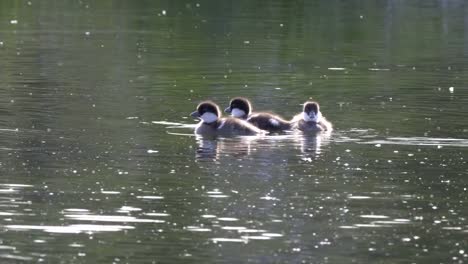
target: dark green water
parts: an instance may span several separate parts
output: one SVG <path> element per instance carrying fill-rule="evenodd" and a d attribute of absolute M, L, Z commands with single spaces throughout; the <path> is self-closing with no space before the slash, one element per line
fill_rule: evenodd
<path fill-rule="evenodd" d="M 468 118 L 468 3 L 462 1 L 175 1 L 8 1 L 0 2 L 0 263 L 349 263 L 466 263 L 468 258 Z M 337 128 L 331 135 L 283 136 L 205 140 L 192 136 L 192 125 L 197 122 L 188 117 L 198 102 L 210 98 L 225 107 L 232 96 L 249 96 L 257 110 L 271 110 L 290 118 L 301 110 L 300 104 L 312 97 L 321 103 L 323 113 Z"/>

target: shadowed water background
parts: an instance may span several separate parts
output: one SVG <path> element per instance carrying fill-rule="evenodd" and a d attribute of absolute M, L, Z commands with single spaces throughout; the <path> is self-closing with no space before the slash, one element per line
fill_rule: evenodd
<path fill-rule="evenodd" d="M 467 223 L 468 85 L 468 5 L 463 1 L 161 1 L 8 1 L 0 2 L 0 262 L 95 263 L 466 263 L 468 256 Z M 289 118 L 301 111 L 301 104 L 310 98 L 320 102 L 324 114 L 336 127 L 332 134 L 201 139 L 193 136 L 193 123 L 189 115 L 201 100 L 212 99 L 225 108 L 230 98 L 241 95 L 251 99 L 256 110 L 271 110 Z"/>

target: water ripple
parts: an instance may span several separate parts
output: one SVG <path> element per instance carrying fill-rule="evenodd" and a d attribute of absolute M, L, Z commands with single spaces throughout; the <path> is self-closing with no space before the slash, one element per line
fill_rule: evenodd
<path fill-rule="evenodd" d="M 109 222 L 124 222 L 145 223 L 162 223 L 166 222 L 164 220 L 148 219 L 140 219 L 135 217 L 129 216 L 104 215 L 100 215 L 74 214 L 68 214 L 70 215 L 65 215 L 65 217 L 70 219 L 84 221 L 88 221 Z"/>
<path fill-rule="evenodd" d="M 441 138 L 419 137 L 389 137 L 389 138 L 377 140 L 365 141 L 357 142 L 360 144 L 372 144 L 376 145 L 378 144 L 385 145 L 383 144 L 392 145 L 399 145 L 422 146 L 441 146 L 464 147 L 468 147 L 468 139 L 446 138 Z"/>
<path fill-rule="evenodd" d="M 24 231 L 35 230 L 41 230 L 48 233 L 71 233 L 78 234 L 76 233 L 95 232 L 112 232 L 121 231 L 127 229 L 134 229 L 134 226 L 120 225 L 94 225 L 76 224 L 78 225 L 58 226 L 51 226 L 29 225 L 9 225 L 3 226 L 8 230 Z"/>

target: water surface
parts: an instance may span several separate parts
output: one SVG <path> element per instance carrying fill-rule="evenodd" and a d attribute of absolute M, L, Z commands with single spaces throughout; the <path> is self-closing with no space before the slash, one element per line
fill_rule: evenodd
<path fill-rule="evenodd" d="M 467 62 L 468 7 L 464 1 L 305 1 L 173 2 L 155 1 L 8 1 L 0 3 L 0 54 L 1 58 L 0 113 L 0 259 L 6 263 L 30 262 L 67 263 L 465 263 L 468 256 L 467 232 L 468 116 Z M 202 139 L 193 135 L 194 121 L 189 116 L 199 101 L 211 98 L 224 108 L 233 96 L 249 96 L 256 110 L 271 110 L 289 118 L 301 111 L 301 104 L 310 98 L 320 101 L 324 115 L 335 124 L 331 134 Z"/>

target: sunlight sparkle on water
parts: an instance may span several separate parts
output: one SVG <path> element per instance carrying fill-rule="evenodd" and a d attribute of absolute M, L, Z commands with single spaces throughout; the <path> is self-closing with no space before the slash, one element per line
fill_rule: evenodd
<path fill-rule="evenodd" d="M 41 230 L 45 232 L 52 233 L 72 233 L 95 232 L 110 232 L 121 231 L 125 229 L 134 229 L 134 226 L 118 225 L 88 225 L 76 224 L 78 225 L 58 226 L 47 226 L 25 225 L 8 225 L 4 227 L 12 230 L 24 231 L 33 230 Z"/>
<path fill-rule="evenodd" d="M 135 217 L 129 216 L 124 216 L 102 215 L 75 215 L 71 214 L 69 215 L 65 215 L 66 218 L 74 219 L 75 220 L 88 221 L 109 222 L 121 222 L 148 223 L 162 223 L 166 222 L 164 220 L 148 219 L 140 219 Z"/>
<path fill-rule="evenodd" d="M 273 237 L 263 236 L 241 236 L 242 239 L 249 240 L 271 240 L 272 238 Z"/>
<path fill-rule="evenodd" d="M 232 238 L 212 238 L 211 240 L 215 243 L 224 242 L 228 242 L 243 243 L 247 243 L 247 240 L 246 239 Z"/>
<path fill-rule="evenodd" d="M 388 216 L 382 215 L 360 215 L 361 218 L 367 218 L 382 219 L 389 218 Z"/>
<path fill-rule="evenodd" d="M 240 226 L 223 226 L 225 227 L 221 227 L 221 229 L 228 230 L 244 230 L 247 228 Z"/>
<path fill-rule="evenodd" d="M 144 215 L 149 216 L 170 216 L 170 214 L 164 213 L 144 213 Z"/>
<path fill-rule="evenodd" d="M 373 197 L 367 196 L 361 196 L 353 195 L 349 195 L 348 198 L 351 199 L 370 199 Z"/>
<path fill-rule="evenodd" d="M 145 199 L 156 200 L 160 200 L 165 198 L 162 196 L 137 196 L 138 199 Z"/>
<path fill-rule="evenodd" d="M 185 229 L 189 231 L 196 232 L 209 232 L 213 231 L 209 228 L 200 227 L 196 226 L 188 226 L 183 229 Z"/>
<path fill-rule="evenodd" d="M 121 208 L 117 210 L 117 212 L 122 213 L 126 213 L 138 211 L 139 211 L 143 210 L 140 208 L 128 206 L 122 206 Z"/>
<path fill-rule="evenodd" d="M 266 232 L 266 230 L 258 229 L 241 229 L 237 231 L 240 233 L 262 233 Z"/>
<path fill-rule="evenodd" d="M 122 192 L 116 191 L 107 191 L 101 190 L 101 193 L 104 194 L 119 194 Z"/>
<path fill-rule="evenodd" d="M 240 219 L 229 217 L 219 217 L 218 220 L 221 221 L 237 221 Z"/>
<path fill-rule="evenodd" d="M 210 215 L 206 214 L 208 215 L 203 215 L 200 217 L 207 218 L 216 218 L 216 216 L 214 215 Z"/>
<path fill-rule="evenodd" d="M 279 199 L 275 197 L 270 196 L 266 195 L 268 196 L 260 197 L 261 200 L 266 200 L 279 201 Z"/>

